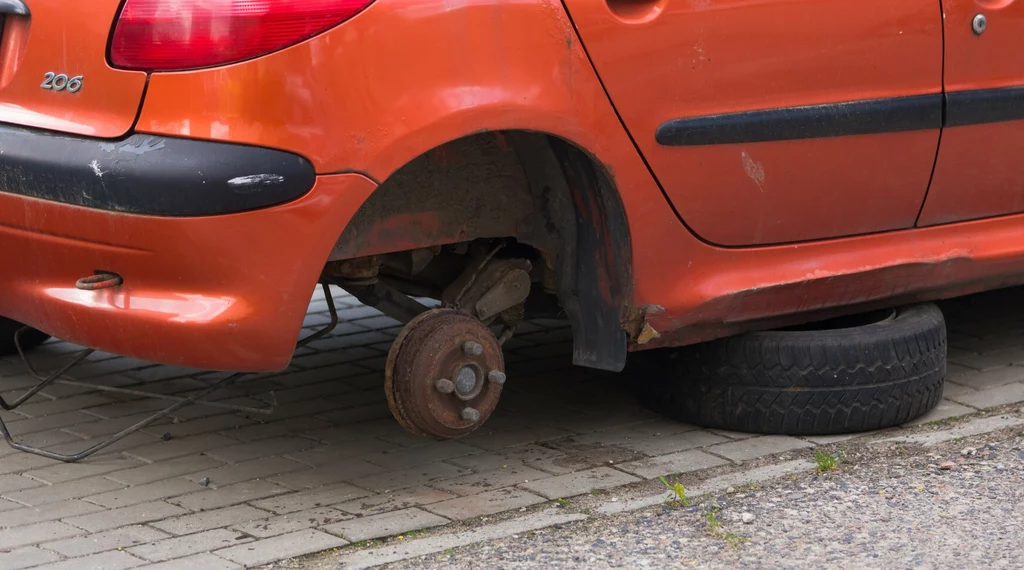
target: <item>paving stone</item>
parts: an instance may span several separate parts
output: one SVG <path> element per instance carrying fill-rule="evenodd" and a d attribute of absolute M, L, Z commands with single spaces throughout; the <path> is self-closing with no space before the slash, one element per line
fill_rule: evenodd
<path fill-rule="evenodd" d="M 68 372 L 66 376 L 79 380 L 84 380 L 96 377 L 120 373 L 127 371 L 154 367 L 153 363 L 142 360 L 124 357 L 112 358 L 103 361 L 78 365 Z"/>
<path fill-rule="evenodd" d="M 52 503 L 34 507 L 25 507 L 14 510 L 8 510 L 0 514 L 0 527 L 10 527 L 60 519 L 97 512 L 104 508 L 76 499 Z"/>
<path fill-rule="evenodd" d="M 40 486 L 44 484 L 40 481 L 31 479 L 17 474 L 9 474 L 0 476 L 0 495 L 7 493 Z"/>
<path fill-rule="evenodd" d="M 961 405 L 946 399 L 942 399 L 932 410 L 920 417 L 905 424 L 905 426 L 915 426 L 973 413 L 976 409 Z"/>
<path fill-rule="evenodd" d="M 764 456 L 802 448 L 811 447 L 811 443 L 787 436 L 769 435 L 739 441 L 735 441 L 711 447 L 706 450 L 737 462 L 744 461 Z"/>
<path fill-rule="evenodd" d="M 149 384 L 155 382 L 194 375 L 204 372 L 203 370 L 174 366 L 163 365 L 144 369 L 126 371 L 121 374 Z"/>
<path fill-rule="evenodd" d="M 55 553 L 32 546 L 15 549 L 7 552 L 0 552 L 0 568 L 7 570 L 19 570 L 58 560 L 60 557 Z"/>
<path fill-rule="evenodd" d="M 217 551 L 216 555 L 248 567 L 269 563 L 279 560 L 303 555 L 346 545 L 347 541 L 317 530 L 309 529 L 257 541 L 249 544 L 236 546 Z"/>
<path fill-rule="evenodd" d="M 270 481 L 295 489 L 316 488 L 336 483 L 365 477 L 383 472 L 384 469 L 361 460 L 351 459 L 344 459 L 332 464 L 326 464 L 317 468 L 269 477 Z"/>
<path fill-rule="evenodd" d="M 373 357 L 380 356 L 380 352 L 363 347 L 352 347 L 345 350 L 317 353 L 292 359 L 292 364 L 297 367 L 303 369 L 313 369 L 343 363 L 349 363 Z"/>
<path fill-rule="evenodd" d="M 115 550 L 36 567 L 38 570 L 120 570 L 139 567 L 144 561 L 129 554 L 128 552 Z"/>
<path fill-rule="evenodd" d="M 389 443 L 375 437 L 355 436 L 348 436 L 348 440 L 342 440 L 338 432 L 347 432 L 351 429 L 341 426 L 327 430 L 318 430 L 304 435 L 329 444 L 328 446 L 320 446 L 299 452 L 287 453 L 288 457 L 313 466 L 317 466 L 338 461 L 340 459 L 354 458 L 402 449 L 400 445 Z M 326 434 L 329 430 L 332 434 Z"/>
<path fill-rule="evenodd" d="M 266 478 L 281 474 L 309 470 L 309 466 L 282 457 L 270 456 L 255 459 L 232 465 L 228 465 L 213 469 L 207 469 L 201 470 L 187 476 L 190 481 L 197 482 L 204 478 L 208 478 L 210 487 L 217 488 L 239 482 Z"/>
<path fill-rule="evenodd" d="M 253 506 L 280 514 L 285 514 L 323 506 L 329 506 L 369 495 L 368 491 L 351 485 L 342 483 L 312 490 L 302 491 L 268 499 L 252 502 Z"/>
<path fill-rule="evenodd" d="M 98 532 L 124 526 L 159 520 L 166 518 L 179 516 L 188 512 L 184 509 L 161 501 L 146 503 L 115 509 L 110 509 L 95 513 L 66 519 L 68 523 L 92 532 Z"/>
<path fill-rule="evenodd" d="M 64 398 L 55 400 L 25 403 L 18 408 L 17 412 L 25 416 L 32 417 L 36 417 L 70 411 L 80 410 L 117 401 L 112 398 L 104 395 L 96 394 L 84 394 L 68 398 Z"/>
<path fill-rule="evenodd" d="M 342 349 L 358 346 L 367 346 L 382 343 L 390 343 L 393 339 L 388 335 L 374 330 L 349 335 L 328 337 L 311 343 L 308 346 L 318 351 L 326 351 Z"/>
<path fill-rule="evenodd" d="M 45 543 L 43 547 L 69 557 L 76 557 L 120 548 L 124 548 L 169 537 L 167 533 L 142 525 L 133 525 L 99 533 L 51 542 Z"/>
<path fill-rule="evenodd" d="M 11 450 L 11 452 L 0 461 L 0 475 L 12 473 L 24 472 L 43 467 L 54 465 L 56 461 L 39 456 Z"/>
<path fill-rule="evenodd" d="M 20 504 L 12 502 L 5 499 L 0 499 L 0 513 L 13 510 L 17 510 L 27 508 Z"/>
<path fill-rule="evenodd" d="M 452 440 L 442 441 L 410 449 L 402 449 L 394 451 L 385 451 L 378 454 L 369 455 L 362 458 L 369 462 L 391 470 L 404 469 L 441 461 L 455 457 L 467 455 L 480 452 L 480 449 Z"/>
<path fill-rule="evenodd" d="M 352 515 L 330 507 L 320 507 L 283 515 L 232 527 L 236 530 L 260 538 L 264 538 L 297 531 L 303 529 L 315 527 L 352 519 Z"/>
<path fill-rule="evenodd" d="M 479 471 L 498 469 L 510 464 L 549 460 L 563 457 L 564 453 L 537 445 L 527 445 L 518 447 L 508 448 L 495 452 L 483 453 L 450 459 L 446 462 L 458 466 Z"/>
<path fill-rule="evenodd" d="M 351 481 L 354 485 L 377 492 L 393 490 L 430 483 L 436 481 L 453 478 L 471 473 L 468 469 L 456 467 L 447 463 L 432 463 L 398 471 L 394 471 Z"/>
<path fill-rule="evenodd" d="M 546 478 L 552 475 L 517 463 L 506 467 L 491 470 L 439 481 L 433 484 L 437 488 L 457 494 L 465 496 Z"/>
<path fill-rule="evenodd" d="M 620 464 L 618 468 L 647 479 L 653 479 L 665 475 L 695 471 L 727 464 L 727 460 L 696 450 L 689 450 L 651 458 Z"/>
<path fill-rule="evenodd" d="M 175 497 L 194 492 L 206 491 L 206 488 L 196 483 L 183 479 L 168 479 L 144 485 L 135 486 L 90 496 L 84 498 L 86 501 L 109 508 L 114 508 Z"/>
<path fill-rule="evenodd" d="M 150 412 L 112 419 L 100 419 L 95 416 L 83 413 L 79 414 L 91 420 L 73 424 L 69 422 L 62 428 L 66 431 L 85 439 L 107 437 L 123 430 L 150 416 Z M 150 426 L 154 428 L 169 424 L 173 418 L 163 418 Z"/>
<path fill-rule="evenodd" d="M 948 380 L 944 383 L 943 394 L 943 398 L 948 399 L 964 395 L 975 393 L 975 389 L 952 382 Z"/>
<path fill-rule="evenodd" d="M 44 522 L 4 529 L 0 534 L 0 550 L 36 544 L 56 539 L 80 535 L 83 531 L 68 524 L 57 521 Z"/>
<path fill-rule="evenodd" d="M 800 438 L 817 445 L 828 445 L 848 441 L 853 439 L 866 437 L 883 433 L 888 430 L 884 429 L 870 431 L 841 434 L 811 436 L 803 436 Z"/>
<path fill-rule="evenodd" d="M 149 414 L 168 407 L 168 402 L 158 399 L 142 398 L 126 401 L 119 401 L 109 404 L 83 410 L 86 413 L 105 420 L 116 419 L 139 414 Z"/>
<path fill-rule="evenodd" d="M 984 371 L 978 371 L 966 369 L 958 370 L 948 373 L 947 381 L 978 390 L 983 390 L 1016 382 L 1024 381 L 1024 366 L 1006 366 L 1000 368 Z"/>
<path fill-rule="evenodd" d="M 949 429 L 912 434 L 901 433 L 893 437 L 872 442 L 872 443 L 903 442 L 917 443 L 926 446 L 971 436 L 992 432 L 1009 427 L 1013 427 L 1024 424 L 1024 419 L 1002 414 L 985 417 L 976 417 Z"/>
<path fill-rule="evenodd" d="M 236 463 L 267 456 L 298 452 L 321 444 L 303 437 L 291 436 L 289 437 L 282 437 L 248 443 L 207 451 L 206 455 L 231 463 Z"/>
<path fill-rule="evenodd" d="M 121 484 L 99 476 L 85 479 L 71 481 L 43 487 L 39 487 L 3 494 L 4 498 L 30 506 L 37 506 L 52 502 L 59 502 L 101 493 L 115 489 L 120 489 L 125 487 Z"/>
<path fill-rule="evenodd" d="M 356 365 L 347 363 L 344 363 L 326 367 L 287 373 L 274 377 L 281 383 L 290 386 L 299 386 L 307 384 L 313 384 L 328 381 L 341 381 L 356 376 L 365 375 L 367 370 Z M 379 379 L 377 383 L 381 383 Z"/>
<path fill-rule="evenodd" d="M 234 570 L 244 568 L 239 565 L 210 553 L 204 553 L 145 566 L 145 570 Z"/>
<path fill-rule="evenodd" d="M 641 479 L 614 469 L 606 467 L 599 467 L 590 470 L 558 476 L 522 484 L 521 487 L 541 495 L 549 499 L 554 499 L 574 496 L 587 493 L 595 489 L 604 489 L 636 482 Z"/>
<path fill-rule="evenodd" d="M 167 441 L 159 441 L 132 449 L 125 454 L 150 462 L 154 462 L 225 447 L 238 442 L 220 434 L 205 434 Z"/>
<path fill-rule="evenodd" d="M 150 434 L 143 432 L 137 432 L 127 436 L 103 450 L 104 454 L 110 454 L 145 445 L 158 441 L 158 438 Z M 49 451 L 67 454 L 73 454 L 78 453 L 97 444 L 106 439 L 106 438 L 87 439 L 83 440 L 77 439 L 73 442 L 56 445 L 49 447 Z"/>
<path fill-rule="evenodd" d="M 160 461 L 138 467 L 111 472 L 105 476 L 109 479 L 130 485 L 141 485 L 209 469 L 215 469 L 224 465 L 223 462 L 201 455 L 190 455 L 182 457 Z"/>
<path fill-rule="evenodd" d="M 748 439 L 759 436 L 760 434 L 719 429 L 707 429 L 708 432 L 725 437 L 732 440 L 737 440 Z"/>
<path fill-rule="evenodd" d="M 458 495 L 428 487 L 417 487 L 388 493 L 374 495 L 334 505 L 334 508 L 353 514 L 363 516 L 404 509 L 411 507 L 429 504 L 455 498 Z"/>
<path fill-rule="evenodd" d="M 58 428 L 69 428 L 69 426 L 86 426 L 96 424 L 101 420 L 75 409 L 71 411 L 55 414 L 51 414 L 37 417 L 13 420 L 8 420 L 8 428 L 15 437 L 31 433 Z"/>
<path fill-rule="evenodd" d="M 52 484 L 58 484 L 68 481 L 77 480 L 144 465 L 141 461 L 115 455 L 92 456 L 86 462 L 76 463 L 66 463 L 60 462 L 38 469 L 29 470 L 22 474 L 25 476 Z"/>
<path fill-rule="evenodd" d="M 429 511 L 453 520 L 461 520 L 494 514 L 506 511 L 530 506 L 546 502 L 544 498 L 516 488 L 504 488 L 436 503 L 422 507 Z"/>
<path fill-rule="evenodd" d="M 949 362 L 978 370 L 985 371 L 1008 366 L 1014 363 L 1024 361 L 1024 347 L 1017 346 L 1008 349 L 996 350 L 980 354 L 972 353 L 950 349 L 948 357 Z"/>
<path fill-rule="evenodd" d="M 252 397 L 232 397 L 229 386 L 226 394 L 215 395 L 210 398 L 215 400 L 220 404 L 240 407 L 251 408 L 258 410 L 272 411 L 270 405 L 266 401 Z M 226 409 L 210 406 L 197 405 L 185 407 L 175 412 L 175 417 L 184 420 L 203 419 L 201 418 L 229 415 L 234 416 L 234 413 L 226 413 Z M 245 412 L 235 412 L 241 414 Z"/>
<path fill-rule="evenodd" d="M 225 529 L 215 529 L 198 533 L 160 540 L 126 549 L 133 555 L 154 562 L 164 561 L 245 543 L 250 542 L 252 538 L 236 531 Z"/>
<path fill-rule="evenodd" d="M 954 398 L 959 403 L 977 408 L 982 409 L 1020 402 L 1024 401 L 1024 383 L 1014 383 L 978 391 L 972 394 L 961 395 Z"/>
<path fill-rule="evenodd" d="M 22 436 L 16 436 L 16 440 L 20 443 L 26 445 L 35 446 L 43 449 L 54 450 L 58 449 L 62 446 L 75 441 L 75 447 L 80 449 L 82 439 L 78 436 L 56 429 L 44 431 L 36 432 Z"/>
<path fill-rule="evenodd" d="M 177 535 L 183 535 L 218 528 L 247 523 L 271 517 L 272 513 L 246 505 L 240 505 L 171 518 L 151 523 L 150 526 Z"/>
<path fill-rule="evenodd" d="M 191 419 L 174 424 L 164 424 L 147 428 L 147 432 L 160 436 L 167 434 L 175 438 L 184 438 L 208 433 L 224 429 L 224 434 L 231 434 L 233 429 L 247 426 L 256 423 L 256 420 L 231 413 L 221 414 Z"/>
<path fill-rule="evenodd" d="M 406 532 L 439 526 L 447 524 L 450 520 L 416 508 L 402 510 L 358 518 L 352 520 L 324 526 L 324 530 L 343 537 L 350 542 L 354 542 L 400 534 Z"/>
<path fill-rule="evenodd" d="M 291 490 L 267 481 L 249 481 L 225 486 L 215 490 L 208 490 L 172 499 L 169 502 L 186 508 L 193 511 L 208 510 L 248 502 L 289 492 Z"/>
<path fill-rule="evenodd" d="M 392 417 L 387 405 L 386 399 L 382 401 L 367 405 L 349 408 L 337 409 L 337 404 L 332 405 L 333 409 L 329 411 L 322 410 L 316 413 L 317 417 L 328 421 L 335 424 L 355 424 L 375 420 L 383 420 Z"/>
<path fill-rule="evenodd" d="M 572 432 L 554 427 L 547 426 L 543 427 L 512 429 L 480 434 L 475 433 L 459 440 L 463 443 L 486 450 L 494 450 L 524 445 L 573 435 Z"/>
<path fill-rule="evenodd" d="M 726 437 L 703 430 L 696 430 L 661 436 L 636 437 L 620 441 L 616 445 L 620 447 L 649 455 L 659 455 L 683 451 L 729 441 Z"/>
<path fill-rule="evenodd" d="M 270 421 L 262 423 L 254 423 L 234 429 L 224 430 L 223 435 L 245 442 L 259 441 L 289 435 L 302 434 L 306 432 L 329 427 L 329 422 L 311 417 L 299 417 L 278 421 Z"/>
<path fill-rule="evenodd" d="M 347 395 L 359 391 L 350 385 L 342 382 L 338 379 L 332 379 L 322 382 L 291 386 L 285 380 L 281 381 L 287 388 L 275 390 L 274 397 L 275 401 L 282 403 L 303 401 L 316 398 L 335 399 L 344 399 Z M 381 397 L 377 393 L 376 398 Z"/>

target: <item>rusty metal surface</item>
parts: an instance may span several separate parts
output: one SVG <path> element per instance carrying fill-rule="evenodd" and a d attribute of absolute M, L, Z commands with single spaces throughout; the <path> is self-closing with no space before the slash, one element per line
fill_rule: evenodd
<path fill-rule="evenodd" d="M 98 272 L 93 275 L 78 279 L 75 284 L 77 289 L 85 291 L 92 291 L 110 288 L 117 287 L 123 284 L 123 278 L 117 274 L 109 272 Z"/>
<path fill-rule="evenodd" d="M 505 381 L 504 363 L 500 344 L 488 328 L 476 319 L 452 309 L 441 308 L 429 311 L 418 316 L 405 326 L 391 347 L 385 368 L 385 391 L 391 411 L 402 427 L 413 433 L 441 438 L 453 438 L 466 435 L 484 423 L 496 407 Z"/>
<path fill-rule="evenodd" d="M 529 293 L 531 282 L 529 274 L 531 263 L 524 259 L 492 259 L 496 249 L 479 262 L 471 263 L 462 274 L 447 287 L 442 296 L 442 300 L 448 305 L 465 311 L 485 321 L 489 318 L 525 301 Z"/>

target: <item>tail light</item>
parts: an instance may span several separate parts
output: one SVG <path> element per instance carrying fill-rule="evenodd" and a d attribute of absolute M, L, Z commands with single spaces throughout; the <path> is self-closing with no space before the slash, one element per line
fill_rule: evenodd
<path fill-rule="evenodd" d="M 374 0 L 126 0 L 115 25 L 110 50 L 110 59 L 113 66 L 124 69 L 155 71 L 185 70 L 227 64 L 257 57 L 301 42 L 349 19 L 367 7 Z"/>

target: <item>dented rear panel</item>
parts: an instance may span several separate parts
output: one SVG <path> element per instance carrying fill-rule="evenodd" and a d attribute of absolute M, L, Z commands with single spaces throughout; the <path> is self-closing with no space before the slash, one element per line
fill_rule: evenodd
<path fill-rule="evenodd" d="M 145 89 L 146 72 L 114 70 L 107 63 L 107 43 L 121 0 L 24 0 L 23 11 L 15 1 L 4 16 L 0 46 L 0 122 L 90 136 L 109 138 L 125 135 L 135 121 Z"/>

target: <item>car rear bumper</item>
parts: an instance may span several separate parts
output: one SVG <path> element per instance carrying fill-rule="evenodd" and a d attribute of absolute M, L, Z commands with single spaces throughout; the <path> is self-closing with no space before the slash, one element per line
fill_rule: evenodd
<path fill-rule="evenodd" d="M 309 186 L 286 202 L 283 193 L 251 199 L 271 185 L 234 192 L 227 184 L 207 184 L 207 193 L 191 185 L 171 186 L 163 177 L 168 172 L 182 180 L 178 170 L 199 170 L 195 161 L 206 160 L 202 176 L 244 176 L 237 160 L 229 168 L 217 163 L 218 155 L 203 158 L 200 146 L 181 152 L 173 150 L 180 143 L 214 144 L 161 138 L 154 148 L 136 155 L 121 146 L 119 158 L 99 164 L 100 177 L 82 152 L 51 155 L 53 177 L 40 167 L 20 178 L 13 168 L 0 177 L 0 314 L 85 346 L 163 363 L 219 370 L 268 371 L 283 369 L 290 360 L 308 302 L 332 246 L 356 210 L 375 188 L 375 183 L 357 173 L 317 177 L 297 166 L 287 177 L 309 176 Z M 97 271 L 111 271 L 123 277 L 122 286 L 95 291 L 78 290 L 76 281 Z M 289 179 L 276 168 L 249 170 L 249 174 L 271 173 Z M 5 156 L 14 147 L 4 137 Z M 25 160 L 34 161 L 38 155 L 21 153 Z M 165 164 L 158 168 L 149 159 Z"/>
<path fill-rule="evenodd" d="M 0 191 L 104 210 L 161 216 L 203 216 L 248 211 L 283 203 L 299 198 L 311 189 L 316 177 L 313 167 L 306 159 L 291 153 L 259 147 L 134 133 L 121 140 L 94 139 L 0 124 L 0 138 L 3 148 L 0 158 Z"/>

